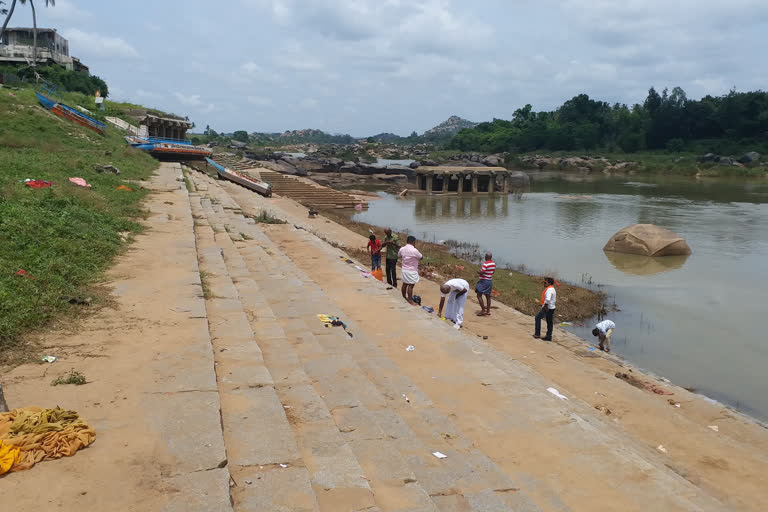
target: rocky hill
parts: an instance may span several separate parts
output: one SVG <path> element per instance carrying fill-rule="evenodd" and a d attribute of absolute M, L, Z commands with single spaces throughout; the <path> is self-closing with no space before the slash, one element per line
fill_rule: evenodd
<path fill-rule="evenodd" d="M 452 136 L 456 134 L 461 130 L 465 128 L 474 128 L 478 124 L 454 115 L 452 115 L 445 121 L 432 128 L 424 133 L 424 137 L 435 136 Z"/>

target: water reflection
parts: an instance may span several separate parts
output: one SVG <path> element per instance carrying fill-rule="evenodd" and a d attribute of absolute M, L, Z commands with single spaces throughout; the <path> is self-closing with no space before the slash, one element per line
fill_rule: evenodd
<path fill-rule="evenodd" d="M 626 274 L 644 276 L 648 276 L 658 274 L 676 269 L 681 268 L 689 257 L 689 255 L 679 256 L 653 257 L 621 253 L 613 251 L 604 251 L 604 254 L 610 263 L 617 269 Z"/>
<path fill-rule="evenodd" d="M 463 197 L 456 196 L 448 197 L 417 197 L 414 201 L 414 217 L 421 220 L 431 220 L 441 218 L 503 218 L 509 215 L 509 198 L 506 194 L 502 196 L 491 196 L 481 197 L 477 196 Z"/>

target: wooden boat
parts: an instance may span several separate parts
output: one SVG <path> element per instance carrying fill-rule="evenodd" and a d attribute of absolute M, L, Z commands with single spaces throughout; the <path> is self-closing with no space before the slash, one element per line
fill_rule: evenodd
<path fill-rule="evenodd" d="M 49 85 L 45 85 L 38 91 L 36 91 L 36 95 L 41 105 L 53 113 L 94 131 L 100 134 L 105 133 L 106 125 L 87 115 L 77 110 L 62 103 L 58 99 L 58 94 L 54 86 Z"/>
<path fill-rule="evenodd" d="M 215 168 L 220 179 L 226 179 L 258 193 L 266 197 L 271 197 L 272 193 L 272 189 L 271 185 L 265 182 L 257 180 L 246 175 L 225 167 L 217 163 L 210 158 L 206 158 L 207 163 Z"/>
<path fill-rule="evenodd" d="M 211 156 L 213 152 L 211 148 L 200 146 L 193 146 L 190 141 L 158 138 L 143 138 L 135 136 L 126 136 L 125 139 L 132 146 L 145 151 L 151 155 L 161 160 L 172 161 L 179 161 L 202 160 Z"/>

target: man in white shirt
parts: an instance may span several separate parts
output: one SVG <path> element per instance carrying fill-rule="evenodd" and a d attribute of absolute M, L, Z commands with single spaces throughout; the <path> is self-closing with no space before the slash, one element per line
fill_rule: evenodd
<path fill-rule="evenodd" d="M 540 338 L 541 324 L 541 319 L 546 318 L 547 326 L 547 331 L 546 336 L 542 339 L 545 341 L 552 341 L 553 322 L 556 300 L 556 291 L 554 285 L 554 279 L 548 276 L 544 281 L 546 288 L 542 294 L 541 301 L 542 308 L 535 317 L 535 329 L 534 338 Z"/>
<path fill-rule="evenodd" d="M 615 323 L 612 321 L 607 319 L 598 323 L 592 331 L 593 335 L 598 337 L 599 341 L 599 349 L 606 352 L 610 353 L 610 341 L 612 333 L 615 328 Z"/>
<path fill-rule="evenodd" d="M 443 317 L 442 313 L 446 300 L 446 296 L 448 297 L 445 318 L 453 321 L 459 329 L 463 324 L 464 312 L 468 292 L 470 288 L 469 284 L 466 280 L 457 278 L 446 281 L 440 288 L 441 296 L 438 313 L 438 317 Z"/>

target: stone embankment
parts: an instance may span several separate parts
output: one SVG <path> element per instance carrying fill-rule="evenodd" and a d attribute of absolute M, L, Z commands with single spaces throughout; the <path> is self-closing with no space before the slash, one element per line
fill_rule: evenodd
<path fill-rule="evenodd" d="M 234 184 L 188 170 L 188 193 L 178 167 L 168 163 L 150 185 L 148 228 L 114 271 L 116 308 L 100 312 L 78 333 L 46 334 L 45 347 L 88 376 L 89 383 L 76 390 L 49 387 L 49 366 L 25 365 L 3 377 L 9 403 L 75 408 L 97 429 L 97 442 L 73 457 L 49 462 L 3 478 L 3 489 L 17 511 L 39 510 L 41 501 L 60 510 L 159 510 L 165 512 L 336 512 L 340 511 L 435 512 L 646 510 L 682 511 L 765 510 L 768 506 L 762 477 L 768 469 L 766 432 L 739 415 L 659 380 L 655 387 L 674 393 L 677 409 L 664 397 L 633 387 L 604 371 L 632 371 L 622 361 L 589 352 L 558 329 L 555 344 L 530 339 L 531 319 L 502 306 L 481 321 L 469 318 L 461 331 L 402 300 L 398 291 L 360 273 L 339 246 L 363 246 L 365 239 L 324 218 L 306 219 L 306 208 L 282 197 L 265 198 Z M 290 221 L 280 225 L 256 224 L 253 218 L 266 209 Z M 436 283 L 420 282 L 419 294 L 432 305 L 439 297 Z M 324 327 L 317 314 L 338 316 L 346 327 Z"/>

